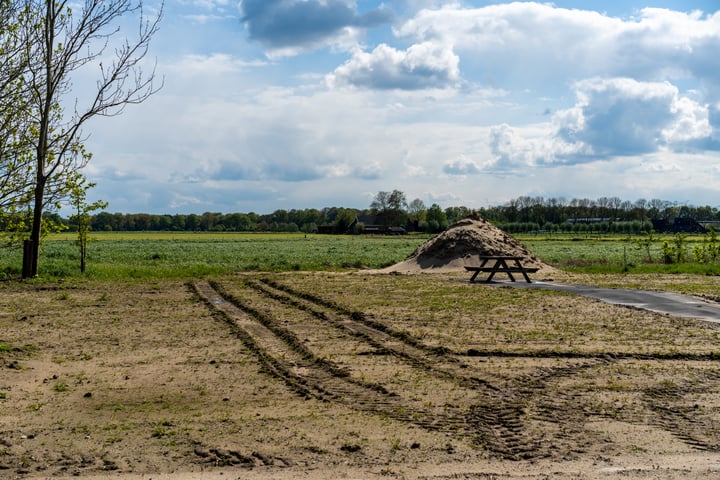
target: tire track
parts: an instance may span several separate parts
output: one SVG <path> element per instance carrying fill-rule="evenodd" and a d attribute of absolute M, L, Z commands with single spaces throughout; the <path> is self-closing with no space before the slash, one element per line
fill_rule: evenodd
<path fill-rule="evenodd" d="M 247 278 L 228 289 L 218 283 L 199 282 L 191 285 L 193 290 L 259 359 L 265 371 L 282 380 L 301 396 L 338 403 L 362 412 L 384 416 L 427 429 L 465 438 L 495 455 L 507 459 L 527 459 L 551 456 L 563 452 L 579 451 L 598 440 L 583 427 L 595 417 L 602 416 L 591 393 L 561 386 L 565 379 L 571 380 L 578 375 L 625 360 L 646 360 L 667 361 L 680 360 L 717 361 L 717 354 L 570 353 L 546 351 L 521 353 L 469 351 L 467 355 L 426 345 L 409 335 L 334 302 L 266 278 Z M 694 409 L 681 404 L 678 395 L 649 388 L 632 393 L 640 400 L 640 411 L 617 411 L 612 415 L 631 423 L 650 425 L 668 431 L 693 448 L 711 451 L 719 451 L 715 437 L 702 432 L 702 422 L 694 421 Z M 517 357 L 566 359 L 563 365 L 534 368 L 530 373 L 485 379 L 477 377 L 466 359 L 478 356 L 493 358 Z M 720 374 L 707 372 L 701 382 L 706 388 L 694 386 L 695 390 L 713 392 L 720 384 Z M 430 403 L 421 398 L 423 389 L 433 390 L 431 399 L 444 398 L 445 402 Z"/>
<path fill-rule="evenodd" d="M 433 431 L 440 431 L 466 438 L 502 458 L 511 459 L 529 458 L 545 454 L 542 440 L 530 438 L 523 425 L 524 409 L 521 402 L 513 401 L 507 393 L 467 375 L 461 376 L 455 372 L 463 368 L 457 360 L 437 349 L 424 348 L 398 341 L 397 337 L 365 325 L 351 318 L 338 318 L 326 311 L 320 315 L 316 306 L 300 305 L 298 301 L 276 295 L 252 282 L 243 286 L 243 293 L 250 297 L 254 293 L 263 295 L 263 299 L 239 298 L 216 283 L 194 283 L 191 287 L 215 313 L 236 332 L 241 340 L 257 355 L 267 372 L 285 381 L 288 386 L 301 395 L 339 403 L 356 410 L 385 416 Z M 434 408 L 422 408 L 422 402 L 413 401 L 418 389 L 394 391 L 384 385 L 361 381 L 349 374 L 346 369 L 326 360 L 320 360 L 305 348 L 296 335 L 280 326 L 280 322 L 255 304 L 264 302 L 276 302 L 291 308 L 295 316 L 304 313 L 303 324 L 311 317 L 345 332 L 346 341 L 359 340 L 376 349 L 377 355 L 388 359 L 396 370 L 408 369 L 423 378 L 435 378 L 442 382 L 453 383 L 440 394 L 447 396 L 447 401 Z M 459 398 L 471 399 L 458 405 L 454 400 Z M 432 361 L 438 361 L 443 368 L 433 368 Z M 420 352 L 430 352 L 431 358 L 423 358 Z M 439 396 L 436 389 L 432 395 Z"/>
<path fill-rule="evenodd" d="M 248 286 L 275 300 L 308 312 L 318 319 L 363 340 L 380 352 L 399 357 L 413 366 L 439 378 L 451 381 L 461 387 L 475 389 L 487 395 L 493 395 L 501 390 L 486 380 L 468 374 L 469 366 L 446 349 L 424 345 L 403 332 L 395 331 L 378 322 L 370 321 L 363 313 L 351 311 L 313 295 L 305 294 L 267 279 L 248 282 Z"/>
<path fill-rule="evenodd" d="M 571 402 L 562 392 L 559 398 L 553 398 L 558 392 L 546 395 L 550 385 L 560 379 L 572 377 L 585 370 L 612 363 L 616 357 L 608 354 L 584 354 L 549 351 L 518 353 L 469 351 L 467 355 L 458 355 L 447 349 L 427 346 L 405 333 L 395 331 L 380 322 L 369 320 L 365 314 L 351 310 L 316 295 L 301 291 L 269 279 L 260 279 L 250 285 L 275 299 L 313 312 L 317 317 L 353 332 L 359 332 L 375 345 L 426 369 L 428 373 L 450 379 L 459 385 L 476 390 L 481 400 L 470 408 L 470 422 L 476 429 L 476 443 L 508 458 L 531 458 L 547 455 L 550 449 L 557 449 L 560 439 L 569 444 L 578 439 L 570 433 L 578 429 L 566 428 L 570 417 L 581 426 L 585 420 L 585 407 L 583 402 Z M 532 373 L 503 379 L 500 387 L 472 375 L 469 367 L 462 358 L 480 356 L 503 358 L 560 358 L 579 361 L 579 363 L 552 367 L 537 367 Z M 553 442 L 548 442 L 537 433 L 529 434 L 527 424 L 539 421 L 558 425 L 558 433 Z M 528 408 L 534 410 L 530 416 Z"/>
<path fill-rule="evenodd" d="M 428 411 L 409 405 L 396 393 L 391 392 L 381 385 L 350 378 L 348 372 L 329 361 L 318 358 L 306 350 L 292 333 L 277 325 L 275 321 L 264 316 L 262 312 L 243 304 L 235 297 L 223 291 L 220 286 L 202 282 L 190 285 L 194 291 L 238 336 L 248 348 L 256 354 L 267 372 L 285 381 L 291 388 L 304 397 L 336 402 L 357 410 L 382 415 L 401 421 L 418 425 L 426 429 L 468 435 L 466 416 L 463 412 L 450 410 L 444 414 L 437 411 Z"/>
<path fill-rule="evenodd" d="M 549 450 L 559 450 L 562 442 L 568 446 L 582 442 L 582 427 L 588 419 L 587 402 L 571 392 L 566 392 L 552 387 L 557 381 L 575 376 L 584 371 L 614 363 L 620 358 L 634 358 L 633 354 L 584 353 L 548 351 L 516 353 L 503 351 L 468 351 L 468 355 L 458 355 L 447 349 L 424 345 L 405 333 L 394 331 L 382 323 L 370 320 L 363 313 L 351 310 L 316 295 L 301 291 L 269 279 L 248 281 L 249 286 L 276 300 L 313 313 L 317 317 L 336 326 L 361 335 L 374 345 L 425 369 L 431 374 L 450 379 L 460 385 L 478 391 L 481 401 L 470 407 L 469 421 L 476 430 L 475 442 L 507 458 L 530 458 L 548 455 Z M 553 367 L 536 367 L 532 373 L 503 378 L 499 388 L 490 382 L 472 376 L 461 358 L 478 356 L 504 358 L 562 358 L 572 363 Z M 556 425 L 553 441 L 548 443 L 544 433 L 529 434 L 527 426 L 533 422 L 542 422 Z M 641 355 L 649 359 L 659 355 Z"/>
<path fill-rule="evenodd" d="M 655 415 L 653 423 L 657 426 L 671 433 L 677 438 L 689 445 L 699 450 L 716 452 L 720 451 L 720 445 L 717 440 L 717 431 L 713 436 L 707 430 L 707 422 L 703 421 L 703 409 L 700 403 L 696 403 L 692 400 L 704 394 L 712 394 L 720 388 L 720 371 L 705 371 L 700 378 L 685 381 L 678 383 L 667 381 L 645 389 L 643 399 L 649 408 Z"/>

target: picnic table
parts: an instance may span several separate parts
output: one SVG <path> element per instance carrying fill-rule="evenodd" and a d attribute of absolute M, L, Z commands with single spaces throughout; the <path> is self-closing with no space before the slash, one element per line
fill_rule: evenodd
<path fill-rule="evenodd" d="M 521 262 L 525 258 L 521 256 L 493 255 L 482 255 L 478 257 L 481 261 L 480 266 L 465 266 L 465 270 L 474 272 L 469 282 L 474 282 L 477 277 L 480 273 L 489 273 L 488 277 L 483 281 L 490 282 L 497 273 L 503 273 L 507 274 L 511 281 L 515 282 L 515 278 L 512 273 L 521 273 L 528 283 L 532 283 L 528 274 L 537 272 L 540 268 L 528 267 L 524 267 Z M 493 263 L 489 267 L 488 263 L 492 261 Z"/>

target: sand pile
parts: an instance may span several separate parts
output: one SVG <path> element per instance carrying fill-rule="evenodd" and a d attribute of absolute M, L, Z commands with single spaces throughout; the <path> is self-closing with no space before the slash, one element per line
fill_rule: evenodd
<path fill-rule="evenodd" d="M 414 273 L 424 271 L 455 271 L 464 270 L 465 265 L 480 265 L 479 257 L 481 255 L 496 255 L 519 256 L 525 258 L 522 262 L 524 266 L 546 269 L 552 268 L 533 255 L 517 240 L 478 215 L 454 223 L 445 231 L 421 245 L 404 261 L 382 270 L 387 272 Z"/>

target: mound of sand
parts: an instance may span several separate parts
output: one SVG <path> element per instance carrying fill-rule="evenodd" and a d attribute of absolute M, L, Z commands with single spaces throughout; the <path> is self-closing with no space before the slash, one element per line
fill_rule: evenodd
<path fill-rule="evenodd" d="M 495 255 L 518 256 L 525 258 L 522 262 L 524 266 L 535 267 L 545 270 L 551 268 L 533 255 L 517 240 L 478 215 L 463 219 L 453 224 L 445 231 L 421 245 L 406 260 L 382 270 L 389 273 L 416 273 L 426 271 L 463 271 L 465 266 L 480 265 L 479 255 Z"/>

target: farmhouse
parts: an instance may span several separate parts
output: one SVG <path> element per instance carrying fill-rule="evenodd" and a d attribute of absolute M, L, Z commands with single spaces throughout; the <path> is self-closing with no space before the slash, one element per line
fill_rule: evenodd
<path fill-rule="evenodd" d="M 704 233 L 707 231 L 705 226 L 691 218 L 682 218 L 676 217 L 672 221 L 665 219 L 651 219 L 654 231 L 662 233 Z M 710 223 L 718 223 L 716 222 L 707 222 Z"/>

